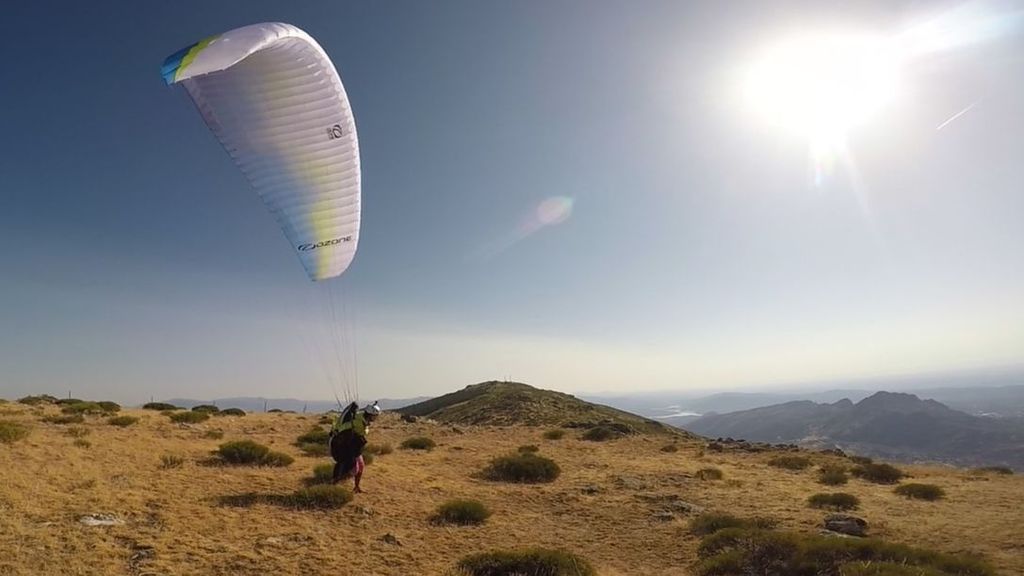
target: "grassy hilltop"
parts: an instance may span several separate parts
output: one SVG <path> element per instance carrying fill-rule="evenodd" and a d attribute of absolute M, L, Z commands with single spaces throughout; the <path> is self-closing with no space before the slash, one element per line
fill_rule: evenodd
<path fill-rule="evenodd" d="M 300 448 L 298 438 L 322 434 L 321 416 L 284 413 L 183 417 L 184 411 L 122 410 L 99 406 L 0 403 L 0 575 L 94 574 L 418 574 L 456 575 L 458 565 L 480 568 L 468 558 L 481 552 L 545 549 L 555 556 L 537 558 L 570 567 L 560 574 L 641 575 L 739 574 L 730 563 L 743 555 L 729 544 L 758 542 L 782 564 L 798 554 L 810 557 L 842 545 L 863 555 L 883 553 L 929 563 L 927 570 L 875 563 L 845 568 L 845 575 L 1024 574 L 1020 542 L 1024 480 L 1020 476 L 952 468 L 900 466 L 910 476 L 890 485 L 872 482 L 867 464 L 838 455 L 712 442 L 691 436 L 639 430 L 603 441 L 584 440 L 589 430 L 616 420 L 598 407 L 590 421 L 585 407 L 558 424 L 519 402 L 510 402 L 504 414 L 495 398 L 518 390 L 551 406 L 547 393 L 491 384 L 422 412 L 430 416 L 411 423 L 387 412 L 370 432 L 374 455 L 363 480 L 365 493 L 341 498 L 305 488 L 316 483 L 314 469 L 331 461 Z M 885 541 L 818 537 L 828 507 L 853 507 L 850 512 L 869 521 L 869 535 Z M 212 452 L 235 441 L 253 441 L 267 451 L 233 443 L 233 458 L 252 454 L 262 466 L 227 464 Z M 490 416 L 486 424 L 468 424 L 455 414 L 474 400 L 486 399 Z M 551 473 L 537 483 L 507 482 L 509 470 Z M 413 437 L 431 440 L 433 449 L 401 448 Z M 511 414 L 531 415 L 534 425 L 521 425 Z M 832 481 L 842 476 L 846 484 L 822 485 L 826 469 Z M 814 497 L 818 493 L 846 493 L 850 497 Z M 586 421 L 595 426 L 564 427 Z"/>

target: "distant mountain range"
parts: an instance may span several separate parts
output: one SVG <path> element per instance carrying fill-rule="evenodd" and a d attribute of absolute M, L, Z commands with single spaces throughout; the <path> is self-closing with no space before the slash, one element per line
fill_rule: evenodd
<path fill-rule="evenodd" d="M 797 401 L 809 401 L 819 403 L 833 403 L 846 398 L 856 403 L 879 390 L 900 391 L 896 389 L 879 387 L 872 389 L 834 389 L 821 392 L 761 392 L 755 393 L 727 392 L 697 396 L 682 391 L 642 393 L 629 396 L 607 396 L 585 395 L 586 400 L 605 404 L 653 418 L 671 425 L 684 426 L 701 415 L 712 413 L 726 413 Z M 988 416 L 1006 418 L 1024 418 L 1024 385 L 1005 385 L 999 386 L 917 388 L 902 391 L 912 393 L 920 398 L 935 400 L 953 409 L 979 416 Z"/>
<path fill-rule="evenodd" d="M 848 398 L 831 403 L 818 403 L 802 400 L 724 414 L 708 414 L 684 425 L 685 429 L 710 438 L 724 437 L 774 443 L 792 443 L 817 447 L 837 447 L 855 453 L 902 461 L 933 461 L 968 466 L 999 465 L 1024 470 L 1024 419 L 980 417 L 954 410 L 935 400 L 923 400 L 914 394 L 878 392 L 855 403 Z"/>
<path fill-rule="evenodd" d="M 222 398 L 203 400 L 177 398 L 164 401 L 179 407 L 190 408 L 203 404 L 211 404 L 223 409 L 234 407 L 243 409 L 247 412 L 262 412 L 268 410 L 276 410 L 300 412 L 321 413 L 337 409 L 338 405 L 336 401 L 310 401 L 286 398 L 238 397 L 234 398 Z M 381 399 L 377 401 L 384 410 L 392 410 L 424 400 L 428 397 L 416 397 L 408 399 Z"/>

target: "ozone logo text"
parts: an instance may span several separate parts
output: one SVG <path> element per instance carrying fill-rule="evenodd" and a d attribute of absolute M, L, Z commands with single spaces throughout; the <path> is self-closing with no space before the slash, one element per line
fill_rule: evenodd
<path fill-rule="evenodd" d="M 297 246 L 297 250 L 302 252 L 311 251 L 321 248 L 335 245 L 352 241 L 352 235 L 336 238 L 330 240 L 326 240 L 314 243 L 305 243 Z"/>

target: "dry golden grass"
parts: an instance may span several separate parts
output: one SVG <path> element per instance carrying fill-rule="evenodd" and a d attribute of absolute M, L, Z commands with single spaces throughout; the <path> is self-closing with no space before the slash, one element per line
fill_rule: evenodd
<path fill-rule="evenodd" d="M 678 453 L 663 453 L 664 438 L 639 436 L 599 443 L 582 441 L 570 435 L 557 442 L 542 442 L 542 428 L 452 427 L 426 422 L 407 424 L 387 414 L 371 432 L 371 442 L 397 445 L 410 436 L 428 436 L 439 444 L 433 451 L 398 450 L 376 459 L 363 478 L 364 493 L 338 511 L 308 511 L 261 503 L 246 508 L 217 505 L 219 497 L 244 494 L 285 495 L 301 488 L 315 465 L 330 459 L 305 457 L 292 442 L 318 420 L 316 415 L 258 414 L 182 426 L 152 411 L 125 410 L 141 421 L 125 429 L 107 425 L 102 417 L 87 417 L 89 448 L 75 447 L 64 426 L 40 422 L 41 416 L 57 410 L 5 404 L 2 417 L 31 425 L 29 437 L 0 447 L 0 575 L 97 574 L 352 574 L 413 575 L 448 574 L 459 559 L 470 553 L 527 546 L 567 549 L 590 560 L 601 575 L 690 575 L 698 542 L 685 525 L 692 515 L 681 502 L 738 515 L 776 517 L 784 529 L 816 531 L 824 513 L 807 507 L 807 496 L 822 491 L 814 470 L 784 471 L 766 465 L 773 454 L 703 453 L 698 441 L 680 440 Z M 970 551 L 985 554 L 1004 574 L 1024 574 L 1024 548 L 1019 531 L 1024 522 L 1024 477 L 974 474 L 958 469 L 903 467 L 916 481 L 940 485 L 947 498 L 937 503 L 909 500 L 893 493 L 892 488 L 855 479 L 842 488 L 862 500 L 858 513 L 869 521 L 873 535 L 952 553 Z M 522 444 L 536 444 L 562 467 L 562 475 L 550 485 L 496 484 L 474 476 L 495 456 L 512 452 Z M 201 464 L 222 441 L 250 439 L 297 458 L 286 468 L 213 467 Z M 478 499 L 494 513 L 485 524 L 465 528 L 430 523 L 439 504 L 454 498 Z M 92 513 L 112 513 L 126 521 L 117 527 L 87 527 L 78 518 Z M 724 481 L 700 481 L 695 472 L 710 466 L 724 471 Z M 184 465 L 167 468 L 161 459 L 168 454 L 184 458 Z M 210 429 L 223 429 L 224 440 L 204 438 Z M 815 465 L 840 459 L 813 454 Z M 387 533 L 398 538 L 400 546 L 383 540 Z"/>

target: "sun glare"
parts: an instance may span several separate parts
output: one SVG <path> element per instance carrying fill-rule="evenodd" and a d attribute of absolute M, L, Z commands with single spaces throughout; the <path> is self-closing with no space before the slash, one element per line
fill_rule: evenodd
<path fill-rule="evenodd" d="M 899 55 L 891 43 L 877 37 L 833 34 L 796 38 L 764 50 L 746 72 L 745 94 L 750 107 L 768 121 L 806 137 L 815 155 L 841 148 L 849 129 L 863 122 L 893 97 L 897 86 Z"/>

